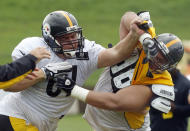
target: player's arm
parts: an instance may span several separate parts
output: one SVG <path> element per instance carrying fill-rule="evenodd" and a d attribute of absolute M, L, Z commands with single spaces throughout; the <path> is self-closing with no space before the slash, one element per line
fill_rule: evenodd
<path fill-rule="evenodd" d="M 117 93 L 113 94 L 115 93 L 98 92 L 90 91 L 87 96 L 85 102 L 96 107 L 110 110 L 121 111 L 140 111 L 144 110 L 147 106 L 149 106 L 151 98 L 152 98 L 152 92 L 150 88 L 146 86 L 140 85 L 133 85 L 135 86 L 130 86 L 126 88 L 119 90 Z"/>
<path fill-rule="evenodd" d="M 174 90 L 173 86 L 155 84 L 147 86 L 143 85 L 132 85 L 125 88 L 120 89 L 119 91 L 115 93 L 101 92 L 90 91 L 76 85 L 75 82 L 66 76 L 62 77 L 57 77 L 57 82 L 56 84 L 57 88 L 64 90 L 67 94 L 67 96 L 71 95 L 71 96 L 89 104 L 97 107 L 110 110 L 123 111 L 140 111 L 144 109 L 149 105 L 157 110 L 167 113 L 170 111 L 171 107 L 171 101 L 174 101 Z"/>
<path fill-rule="evenodd" d="M 137 27 L 144 21 L 134 13 L 130 12 L 128 12 L 122 17 L 121 22 L 120 28 L 124 28 L 122 29 L 124 30 L 120 31 L 122 35 L 121 34 L 121 39 L 114 47 L 101 51 L 98 57 L 98 68 L 104 67 L 116 64 L 117 63 L 128 58 L 136 46 L 140 36 L 141 35 L 145 32 Z"/>
<path fill-rule="evenodd" d="M 21 80 L 21 81 L 14 84 L 8 88 L 4 89 L 4 91 L 14 92 L 18 92 L 26 89 L 41 81 L 45 80 L 45 76 L 46 77 L 44 73 L 41 69 L 37 69 L 35 70 L 31 73 L 27 75 L 25 79 Z"/>
<path fill-rule="evenodd" d="M 95 106 L 99 108 L 111 110 L 120 111 L 139 111 L 144 110 L 146 106 L 150 103 L 150 100 L 152 96 L 152 92 L 150 88 L 148 86 L 144 86 L 140 85 L 130 86 L 126 88 L 120 90 L 116 93 L 100 92 L 90 91 L 86 89 L 80 87 L 76 85 L 75 84 L 71 79 L 64 77 L 66 78 L 57 78 L 57 87 L 64 90 L 67 94 L 67 95 L 71 95 L 71 96 L 89 104 Z"/>
<path fill-rule="evenodd" d="M 39 47 L 31 51 L 29 54 L 24 56 L 19 59 L 18 59 L 13 62 L 12 63 L 1 66 L 0 67 L 0 75 L 1 73 L 0 82 L 0 89 L 4 89 L 9 87 L 18 82 L 24 79 L 27 75 L 33 71 L 37 62 L 44 58 L 50 58 L 50 55 L 48 51 L 44 48 Z"/>
<path fill-rule="evenodd" d="M 4 65 L 0 66 L 0 71 L 1 75 L 0 80 L 1 82 L 10 80 L 11 79 L 19 76 L 20 75 L 21 75 L 29 71 L 30 71 L 34 70 L 35 66 L 35 61 L 37 61 L 37 58 L 34 56 L 30 54 L 27 55 L 9 64 Z"/>
<path fill-rule="evenodd" d="M 51 80 L 55 78 L 57 76 L 65 74 L 68 72 L 70 72 L 72 69 L 72 65 L 71 65 L 67 62 L 61 62 L 57 63 L 50 63 L 46 65 L 40 69 L 37 69 L 35 70 L 30 74 L 23 80 L 18 83 L 17 83 L 13 85 L 9 88 L 5 89 L 5 91 L 16 92 L 24 90 L 41 81 L 45 80 L 49 81 L 51 78 Z"/>
<path fill-rule="evenodd" d="M 189 117 L 190 115 L 190 105 L 175 105 L 175 107 L 173 111 L 171 112 L 173 112 L 175 116 L 184 117 Z"/>
<path fill-rule="evenodd" d="M 188 92 L 187 97 L 187 104 L 185 105 L 176 105 L 174 104 L 172 111 L 173 112 L 175 116 L 182 117 L 189 117 L 190 115 L 190 90 L 186 91 Z M 189 85 L 188 86 L 189 88 Z"/>

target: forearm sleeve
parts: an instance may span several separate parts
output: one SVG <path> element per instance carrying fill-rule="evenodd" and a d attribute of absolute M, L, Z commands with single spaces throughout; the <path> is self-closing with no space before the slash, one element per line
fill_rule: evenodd
<path fill-rule="evenodd" d="M 21 57 L 23 58 L 18 59 L 13 62 L 12 63 L 0 66 L 0 74 L 1 74 L 0 79 L 1 83 L 3 81 L 7 81 L 11 79 L 19 76 L 31 70 L 34 70 L 35 66 L 35 61 L 38 59 L 34 56 L 29 54 L 28 55 Z"/>

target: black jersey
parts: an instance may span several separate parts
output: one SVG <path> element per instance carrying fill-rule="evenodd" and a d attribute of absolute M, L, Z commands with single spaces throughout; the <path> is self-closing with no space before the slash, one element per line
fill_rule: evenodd
<path fill-rule="evenodd" d="M 36 57 L 30 54 L 29 54 L 25 56 L 24 56 L 21 58 L 9 64 L 3 65 L 0 66 L 0 89 L 4 89 L 11 86 L 12 85 L 19 81 L 20 81 L 25 78 L 25 76 L 29 74 L 33 69 L 34 71 L 35 66 L 35 62 L 37 59 Z"/>

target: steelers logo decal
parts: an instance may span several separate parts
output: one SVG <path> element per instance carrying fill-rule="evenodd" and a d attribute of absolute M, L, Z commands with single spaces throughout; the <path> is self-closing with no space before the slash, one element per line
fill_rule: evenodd
<path fill-rule="evenodd" d="M 47 35 L 50 35 L 51 30 L 49 24 L 47 22 L 45 25 L 44 23 L 43 29 L 43 33 Z"/>

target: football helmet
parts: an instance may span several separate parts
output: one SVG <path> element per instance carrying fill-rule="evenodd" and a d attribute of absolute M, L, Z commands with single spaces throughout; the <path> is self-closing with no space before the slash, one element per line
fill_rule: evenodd
<path fill-rule="evenodd" d="M 156 53 L 157 55 L 153 58 L 149 60 L 149 64 L 150 68 L 155 69 L 157 71 L 162 71 L 170 69 L 177 67 L 176 66 L 179 62 L 183 56 L 184 52 L 184 48 L 182 43 L 181 41 L 176 35 L 168 33 L 164 33 L 157 36 L 157 37 L 153 39 L 158 53 Z"/>
<path fill-rule="evenodd" d="M 78 26 L 77 20 L 76 19 L 73 15 L 68 12 L 64 11 L 56 11 L 49 13 L 44 19 L 42 25 L 42 35 L 45 41 L 56 54 L 62 54 L 67 58 L 75 58 L 82 59 L 87 56 L 85 52 L 83 52 L 84 42 L 84 38 L 82 34 L 82 28 Z M 63 45 L 57 38 L 61 37 L 60 38 L 72 33 L 75 35 L 74 39 L 65 41 Z M 71 47 L 68 49 L 64 47 L 69 46 Z"/>

